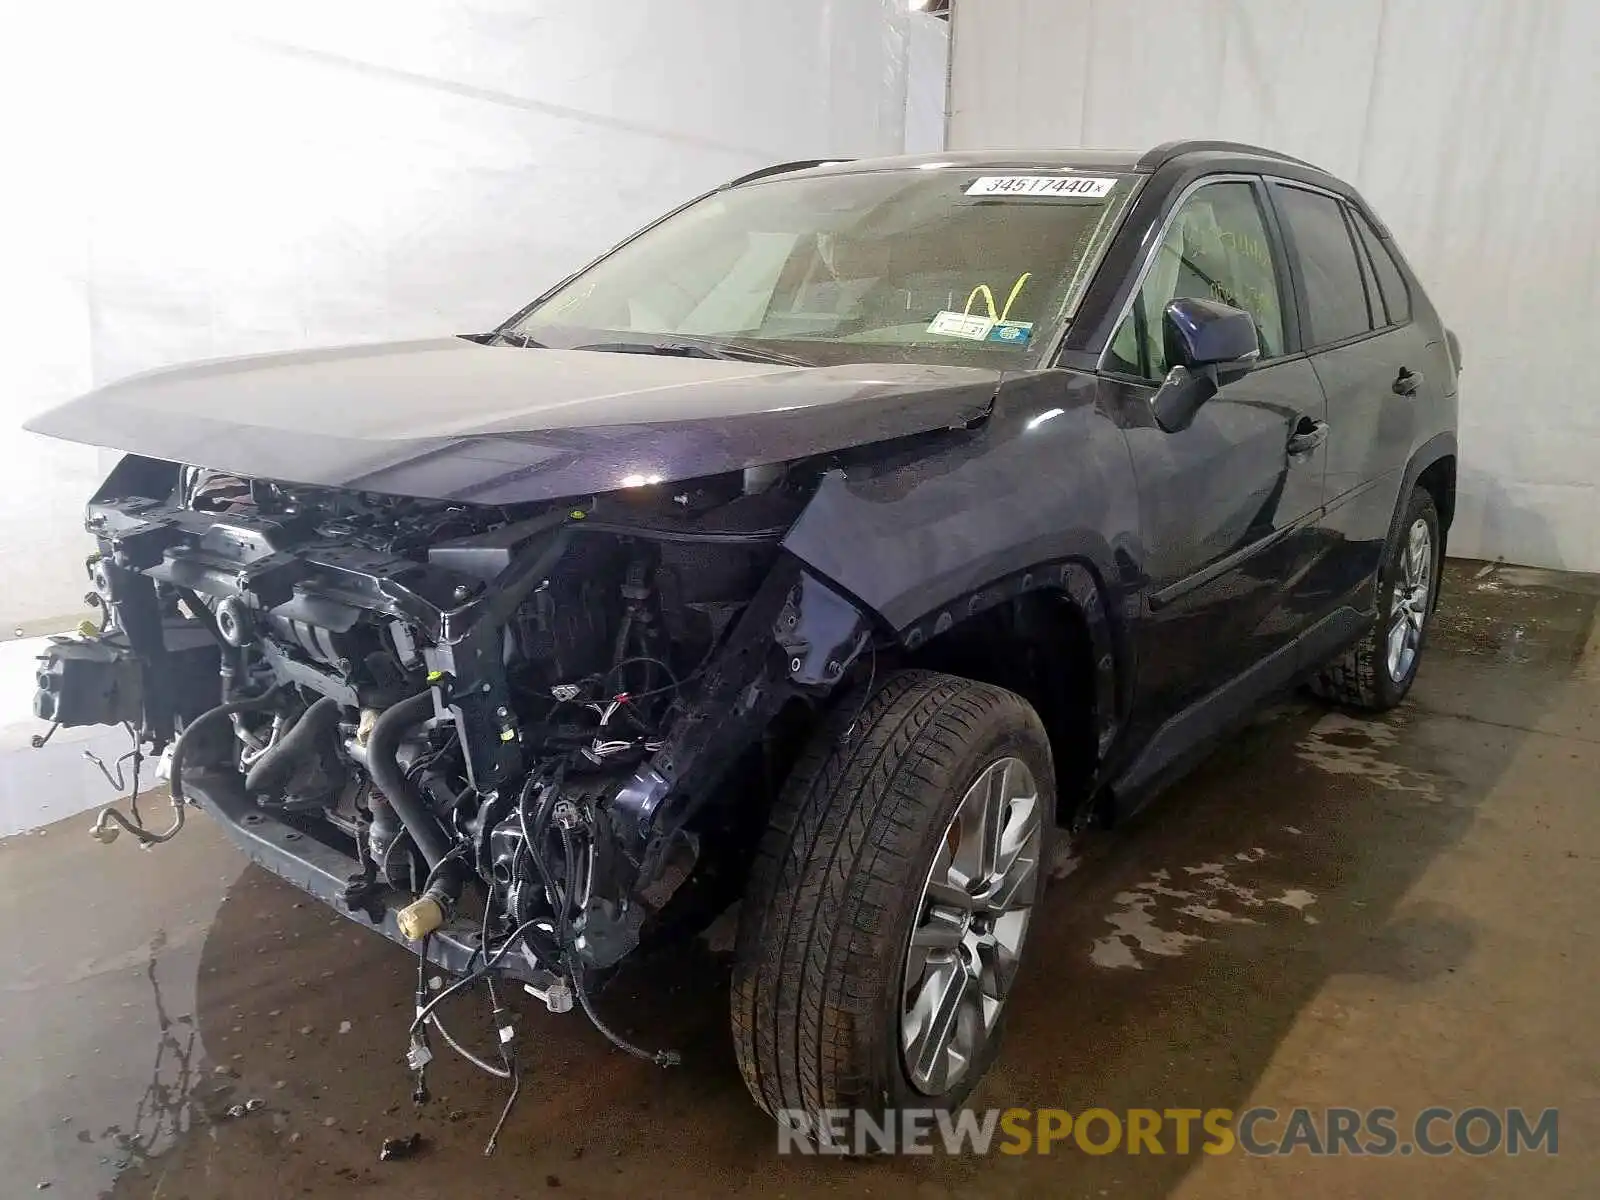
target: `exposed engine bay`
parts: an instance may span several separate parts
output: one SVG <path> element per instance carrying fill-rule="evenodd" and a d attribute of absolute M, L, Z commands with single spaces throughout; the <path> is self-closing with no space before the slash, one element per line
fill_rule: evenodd
<path fill-rule="evenodd" d="M 667 485 L 648 480 L 596 497 L 495 507 L 285 484 L 129 455 L 113 472 L 87 508 L 99 551 L 88 563 L 101 629 L 56 641 L 41 660 L 36 714 L 56 725 L 125 724 L 135 736 L 134 764 L 159 756 L 173 795 L 172 826 L 160 831 L 116 807 L 101 812 L 94 834 L 157 845 L 181 831 L 187 804 L 206 808 L 257 862 L 419 953 L 417 1004 L 407 1056 L 423 1091 L 431 1028 L 462 1049 L 437 1021 L 440 1000 L 486 978 L 503 1061 L 498 1066 L 461 1051 L 490 1074 L 517 1080 L 504 1007 L 492 979 L 511 976 L 557 1012 L 580 1006 L 617 1045 L 665 1064 L 671 1053 L 638 1050 L 607 1030 L 593 1008 L 592 985 L 645 940 L 706 921 L 739 893 L 739 872 L 765 805 L 739 802 L 770 777 L 788 709 L 804 710 L 845 678 L 874 637 L 858 610 L 782 549 L 782 539 L 817 487 L 821 467 L 775 465 Z M 421 973 L 430 959 L 463 977 L 430 997 Z"/>

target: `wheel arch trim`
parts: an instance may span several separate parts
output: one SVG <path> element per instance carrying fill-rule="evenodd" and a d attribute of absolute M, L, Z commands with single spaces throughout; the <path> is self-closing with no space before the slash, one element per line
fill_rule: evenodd
<path fill-rule="evenodd" d="M 1414 451 L 1407 465 L 1397 499 L 1386 545 L 1392 545 L 1409 498 L 1424 473 L 1446 459 L 1459 463 L 1456 432 L 1448 430 L 1438 434 L 1424 442 Z M 1448 551 L 1449 533 L 1456 506 L 1453 493 L 1447 510 L 1439 506 L 1439 552 L 1440 570 Z M 1439 588 L 1434 589 L 1433 606 L 1437 608 Z M 1455 477 L 1452 473 L 1452 493 Z"/>
<path fill-rule="evenodd" d="M 1093 565 L 1075 558 L 1040 564 L 1004 575 L 982 586 L 955 597 L 894 630 L 897 642 L 912 652 L 971 618 L 1026 595 L 1057 595 L 1076 612 L 1087 632 L 1091 649 L 1096 747 L 1102 762 L 1121 729 L 1130 692 L 1127 683 L 1132 677 L 1132 654 L 1124 622 L 1117 621 L 1110 595 Z"/>

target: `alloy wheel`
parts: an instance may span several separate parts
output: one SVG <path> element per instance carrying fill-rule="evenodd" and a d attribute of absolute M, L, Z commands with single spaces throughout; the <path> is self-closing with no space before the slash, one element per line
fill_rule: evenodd
<path fill-rule="evenodd" d="M 1420 647 L 1428 611 L 1433 573 L 1433 554 L 1430 529 L 1426 521 L 1419 518 L 1411 526 L 1401 553 L 1400 572 L 1393 591 L 1386 649 L 1387 669 L 1394 683 L 1403 683 L 1413 670 Z"/>
<path fill-rule="evenodd" d="M 1004 756 L 981 770 L 955 811 L 930 868 L 905 957 L 900 1029 L 902 1054 L 908 1079 L 920 1093 L 935 1096 L 948 1092 L 968 1072 L 992 1036 L 1016 972 L 1039 880 L 1042 833 L 1039 791 L 1032 773 L 1022 759 Z"/>

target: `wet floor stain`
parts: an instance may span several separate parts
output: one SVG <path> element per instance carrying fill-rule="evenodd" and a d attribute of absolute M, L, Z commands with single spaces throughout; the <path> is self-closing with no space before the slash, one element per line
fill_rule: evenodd
<path fill-rule="evenodd" d="M 1437 780 L 1425 771 L 1415 769 L 1396 759 L 1393 752 L 1401 743 L 1403 715 L 1378 719 L 1354 716 L 1331 711 L 1316 721 L 1296 747 L 1296 754 L 1302 761 L 1324 773 L 1363 779 L 1386 791 L 1410 793 L 1424 800 L 1438 800 L 1440 796 Z"/>
<path fill-rule="evenodd" d="M 1222 934 L 1227 926 L 1250 926 L 1287 916 L 1275 909 L 1289 909 L 1309 925 L 1318 920 L 1305 910 L 1317 901 L 1316 894 L 1304 888 L 1288 888 L 1273 896 L 1263 895 L 1261 887 L 1249 886 L 1248 868 L 1269 857 L 1263 848 L 1253 847 L 1234 853 L 1229 860 L 1205 862 L 1182 867 L 1177 878 L 1166 868 L 1157 869 L 1145 880 L 1112 897 L 1113 910 L 1104 917 L 1112 931 L 1096 940 L 1088 956 L 1095 965 L 1110 969 L 1144 969 L 1147 957 L 1174 958 Z M 1238 876 L 1246 871 L 1244 883 Z"/>
<path fill-rule="evenodd" d="M 1267 898 L 1269 903 L 1290 908 L 1302 914 L 1308 923 L 1315 923 L 1315 917 L 1305 911 L 1317 900 L 1313 892 L 1299 888 L 1286 889 L 1281 895 Z"/>
<path fill-rule="evenodd" d="M 1518 665 L 1571 665 L 1582 652 L 1588 632 L 1593 628 L 1600 591 L 1595 577 L 1465 560 L 1447 560 L 1441 585 L 1440 606 L 1429 634 L 1431 645 L 1447 652 Z"/>

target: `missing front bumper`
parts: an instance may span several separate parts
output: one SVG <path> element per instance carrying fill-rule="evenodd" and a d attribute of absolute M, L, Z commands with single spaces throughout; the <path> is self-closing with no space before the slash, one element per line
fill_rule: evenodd
<path fill-rule="evenodd" d="M 417 955 L 424 948 L 400 933 L 396 915 L 412 898 L 390 890 L 368 897 L 361 906 L 353 907 L 346 901 L 353 881 L 360 882 L 363 870 L 357 858 L 260 808 L 247 797 L 237 774 L 199 770 L 184 775 L 184 791 L 193 803 L 212 816 L 249 859 L 348 918 L 379 933 Z M 458 975 L 468 972 L 481 946 L 480 924 L 456 914 L 426 940 L 427 959 L 447 971 Z M 495 969 L 539 989 L 548 989 L 557 979 L 553 973 L 535 965 L 524 952 L 507 955 Z"/>

